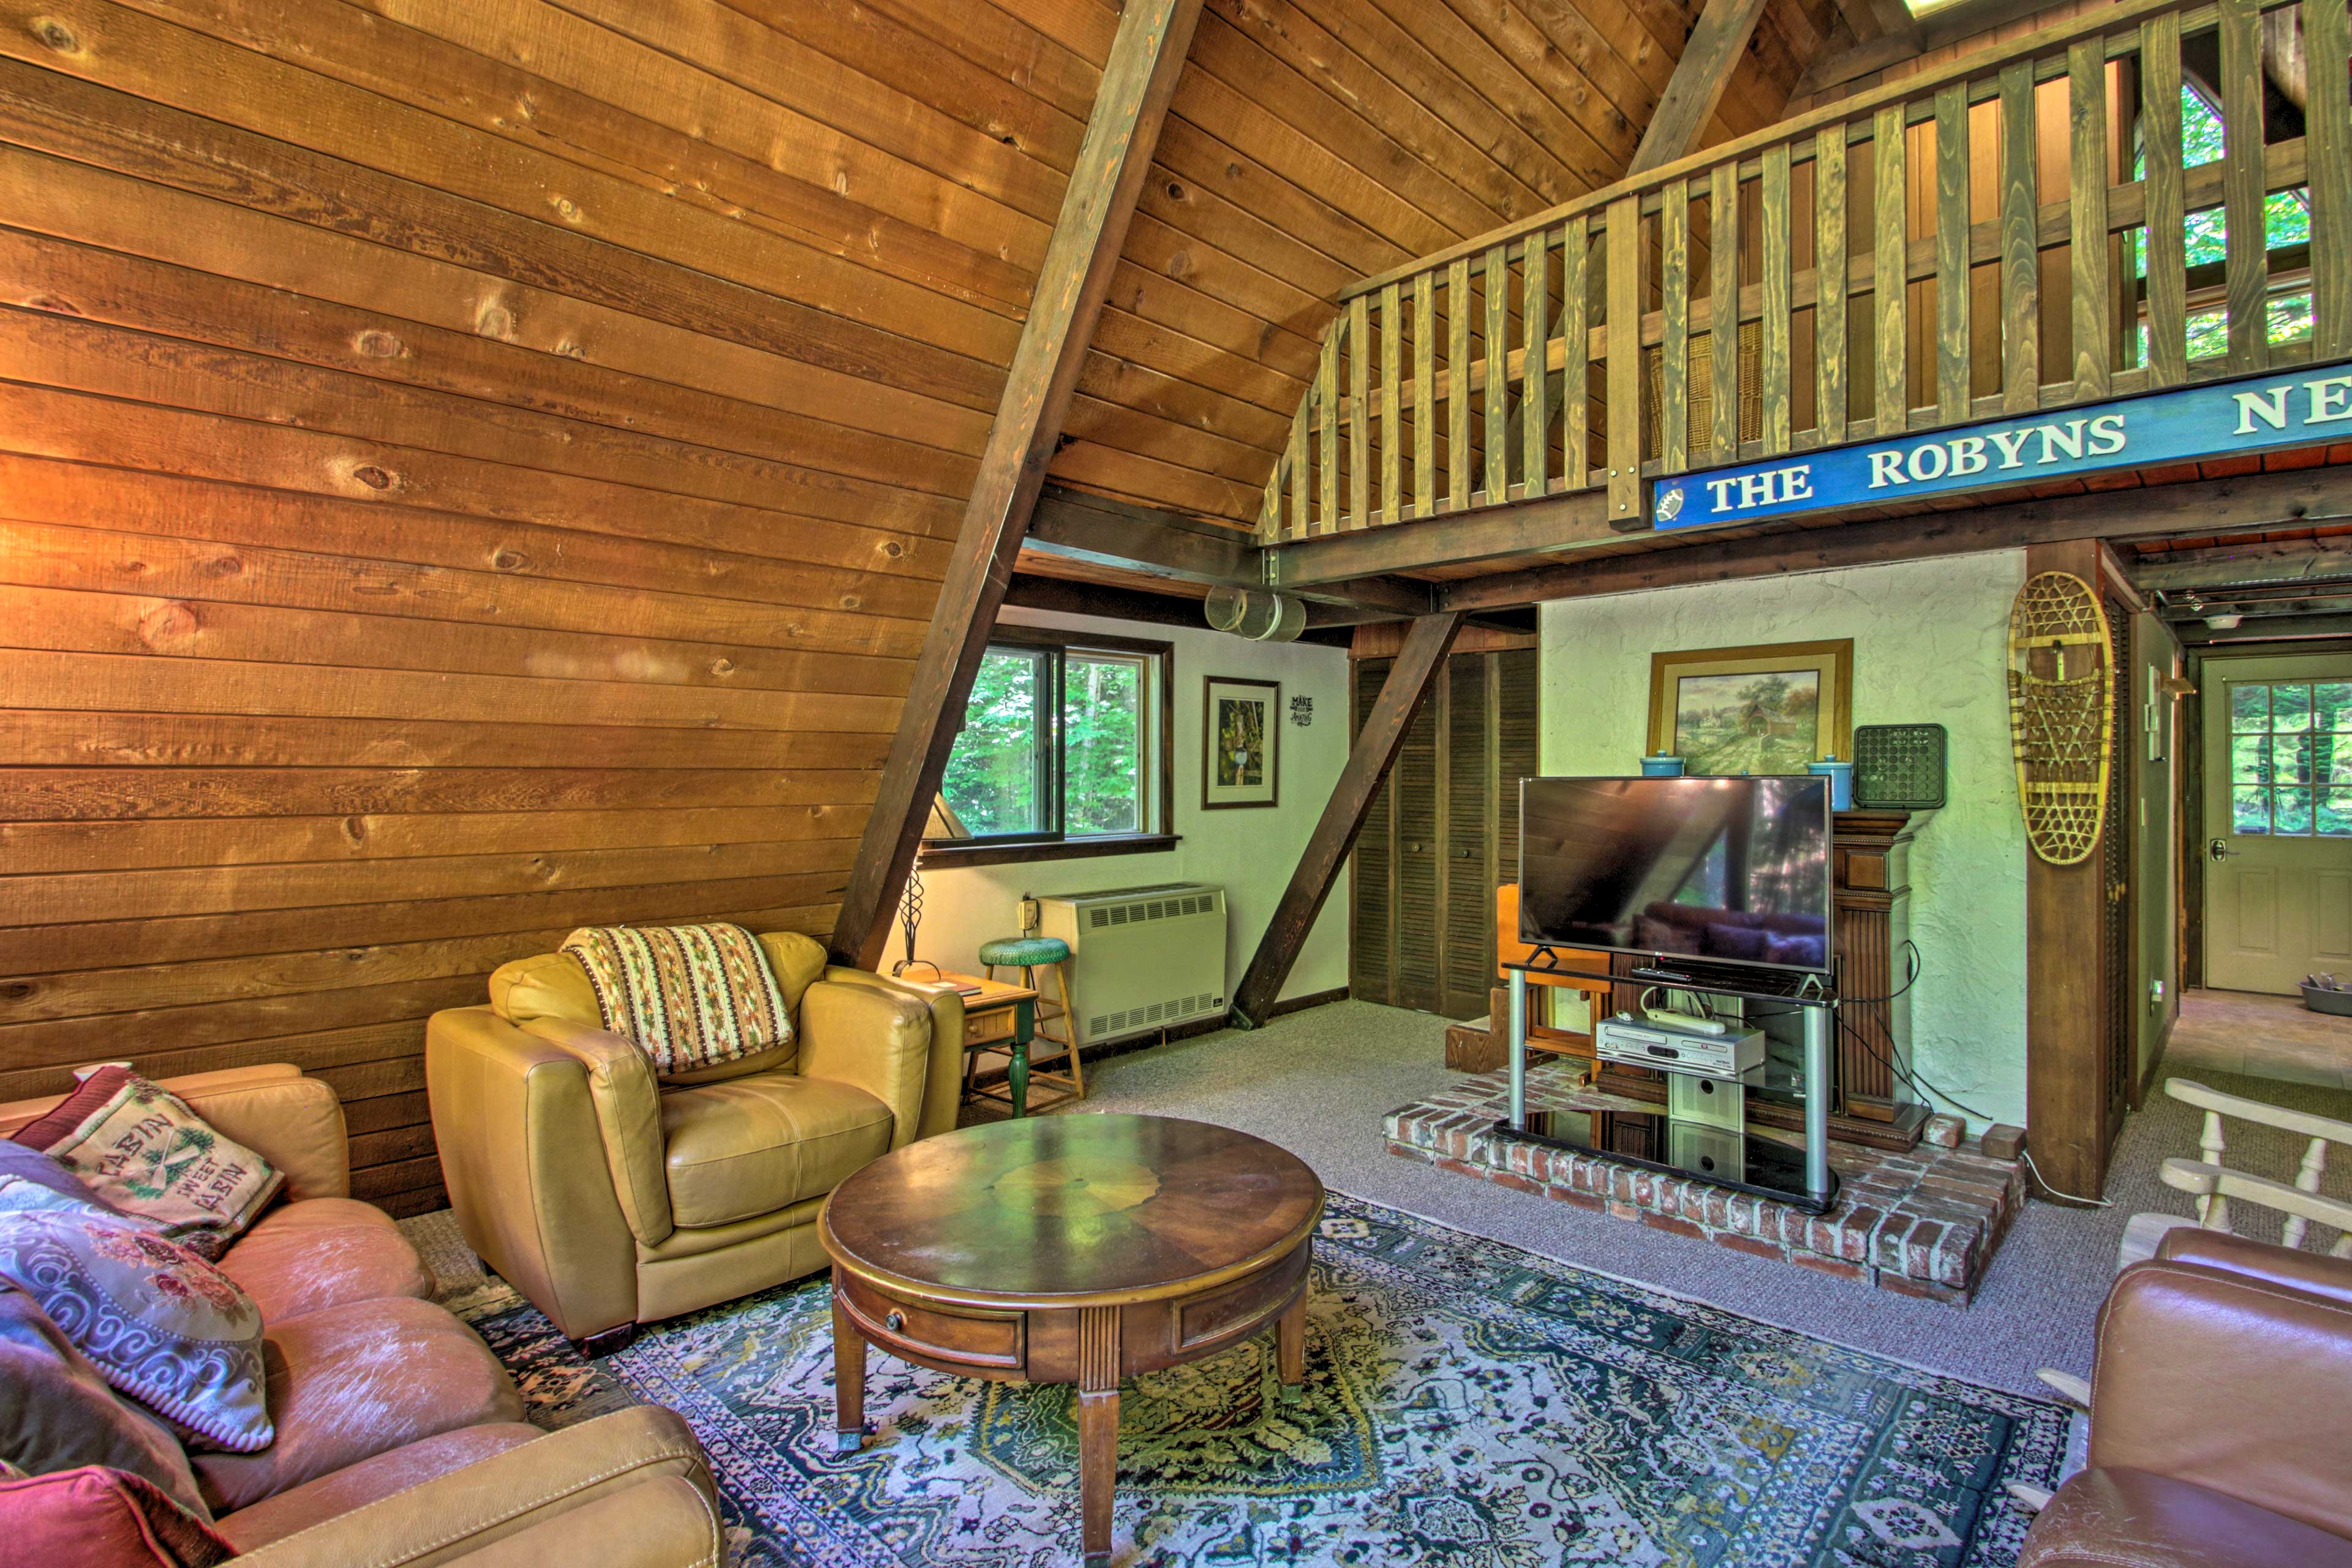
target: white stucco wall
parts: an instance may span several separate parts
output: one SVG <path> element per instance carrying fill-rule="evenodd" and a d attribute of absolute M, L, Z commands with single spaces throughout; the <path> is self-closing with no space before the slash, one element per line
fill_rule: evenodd
<path fill-rule="evenodd" d="M 1018 899 L 1177 881 L 1221 883 L 1228 889 L 1226 991 L 1238 983 L 1345 763 L 1349 748 L 1347 650 L 1318 644 L 1263 645 L 1217 632 L 1008 608 L 1003 622 L 1170 641 L 1173 646 L 1174 718 L 1173 829 L 1183 841 L 1167 852 L 924 871 L 926 910 L 918 942 L 918 955 L 953 970 L 977 972 L 977 950 L 985 941 L 1018 932 Z M 1200 809 L 1204 678 L 1213 675 L 1281 682 L 1278 805 L 1271 808 Z M 1348 984 L 1348 883 L 1344 868 L 1281 994 L 1285 998 L 1338 988 Z M 1304 729 L 1289 721 L 1290 699 L 1303 695 L 1314 699 L 1313 722 Z M 893 924 L 885 963 L 903 953 L 901 934 Z"/>
<path fill-rule="evenodd" d="M 1912 996 L 1915 1070 L 1984 1114 L 1969 1120 L 2025 1123 L 2025 847 L 2011 760 L 2005 689 L 2007 616 L 2023 577 L 2024 553 L 2014 551 L 1548 604 L 1541 607 L 1542 766 L 1547 773 L 1633 773 L 1645 749 L 1651 655 L 1663 651 L 1852 637 L 1853 722 L 1938 722 L 1949 731 L 1949 805 L 1920 820 L 1911 854 L 1910 929 L 1925 964 Z"/>

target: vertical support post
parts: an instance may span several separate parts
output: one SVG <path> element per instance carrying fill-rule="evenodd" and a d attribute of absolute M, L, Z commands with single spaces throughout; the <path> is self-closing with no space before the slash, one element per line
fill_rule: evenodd
<path fill-rule="evenodd" d="M 1788 452 L 1792 436 L 1792 350 L 1790 165 L 1790 146 L 1784 142 L 1766 148 L 1761 157 L 1759 216 L 1761 327 L 1759 347 L 1760 437 L 1768 456 Z"/>
<path fill-rule="evenodd" d="M 1402 296 L 1399 285 L 1392 282 L 1382 289 L 1381 298 L 1381 434 L 1382 447 L 1380 505 L 1381 521 L 1392 524 L 1402 520 L 1402 346 L 1403 329 Z"/>
<path fill-rule="evenodd" d="M 2036 105 L 2032 62 L 2020 59 L 2000 71 L 1999 106 L 2001 255 L 2003 411 L 2011 414 L 2031 413 L 2040 407 L 2038 204 Z M 2096 173 L 2090 184 L 2102 184 L 2105 174 Z M 2098 248 L 2105 254 L 2104 232 Z"/>
<path fill-rule="evenodd" d="M 1549 493 L 1549 230 L 1539 230 L 1528 237 L 1523 247 L 1522 363 L 1522 489 L 1525 499 L 1538 499 Z"/>
<path fill-rule="evenodd" d="M 1369 387 L 1371 353 L 1369 324 L 1370 297 L 1359 295 L 1349 305 L 1349 370 L 1351 416 L 1349 433 L 1349 506 L 1344 525 L 1354 530 L 1370 524 L 1370 437 L 1371 419 Z"/>
<path fill-rule="evenodd" d="M 1485 368 L 1483 378 L 1483 483 L 1486 505 L 1499 505 L 1507 499 L 1507 430 L 1508 354 L 1508 247 L 1497 244 L 1486 251 L 1483 268 Z"/>
<path fill-rule="evenodd" d="M 1716 461 L 1727 463 L 1737 458 L 1739 436 L 1738 379 L 1740 353 L 1739 253 L 1739 181 L 1737 163 L 1726 162 L 1712 170 L 1709 216 L 1710 271 L 1710 345 L 1712 386 L 1711 453 Z"/>
<path fill-rule="evenodd" d="M 1956 423 L 1968 417 L 1970 399 L 1969 132 L 1967 84 L 1952 83 L 1936 93 L 1934 117 L 1937 172 L 1935 236 L 1937 317 L 1937 416 L 1938 423 Z"/>
<path fill-rule="evenodd" d="M 2322 362 L 2352 353 L 2352 100 L 2342 92 L 2309 93 L 2306 106 L 2307 168 L 2312 210 L 2311 258 L 2315 310 L 2314 355 Z M 2346 79 L 2352 71 L 2352 27 L 2347 27 L 2347 0 L 2304 0 L 2303 16 L 2309 82 L 2326 83 Z"/>
<path fill-rule="evenodd" d="M 2167 11 L 2140 24 L 2144 128 L 2147 279 L 2149 310 L 2147 380 L 2151 389 L 2181 384 L 2187 378 L 2186 339 L 2185 206 L 2181 113 L 2182 72 L 2179 14 Z"/>
<path fill-rule="evenodd" d="M 1607 224 L 1608 481 L 1608 521 L 1612 529 L 1633 531 L 1647 521 L 1641 477 L 1642 354 L 1640 342 L 1640 317 L 1647 290 L 1639 197 L 1630 195 L 1617 198 L 1609 205 Z"/>
<path fill-rule="evenodd" d="M 1663 189 L 1660 219 L 1662 337 L 1660 374 L 1661 469 L 1670 475 L 1688 468 L 1689 257 L 1689 207 L 1686 184 L 1678 178 Z"/>
<path fill-rule="evenodd" d="M 2258 0 L 2219 0 L 2219 71 L 2224 135 L 2223 182 L 2225 236 L 2224 281 L 2226 299 L 2228 369 L 2232 373 L 2258 371 L 2268 367 L 2267 284 L 2267 237 L 2264 222 L 2265 189 L 2262 20 Z"/>

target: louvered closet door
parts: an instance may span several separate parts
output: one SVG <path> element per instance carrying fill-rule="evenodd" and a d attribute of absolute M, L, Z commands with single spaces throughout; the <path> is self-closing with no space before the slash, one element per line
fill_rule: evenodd
<path fill-rule="evenodd" d="M 1395 1005 L 1440 1012 L 1444 998 L 1441 940 L 1443 927 L 1442 837 L 1444 818 L 1441 802 L 1443 720 L 1446 705 L 1443 688 L 1423 706 L 1412 725 L 1386 789 L 1394 815 L 1394 875 L 1398 921 L 1393 968 Z"/>
<path fill-rule="evenodd" d="M 1454 655 L 1435 692 L 1418 717 L 1390 780 L 1376 799 L 1352 861 L 1351 990 L 1358 998 L 1467 1018 L 1485 1016 L 1493 983 L 1495 956 L 1494 889 L 1517 875 L 1517 780 L 1535 772 L 1537 749 L 1536 657 L 1534 650 Z M 1389 671 L 1390 660 L 1366 660 L 1358 664 L 1355 721 L 1360 728 Z"/>
<path fill-rule="evenodd" d="M 1444 698 L 1445 741 L 1443 805 L 1445 835 L 1439 905 L 1444 913 L 1442 958 L 1443 996 L 1436 1010 L 1452 1018 L 1482 1016 L 1486 1010 L 1496 953 L 1491 889 L 1495 887 L 1497 815 L 1496 734 L 1491 721 L 1497 694 L 1491 689 L 1496 673 L 1492 656 L 1467 653 L 1450 658 Z"/>

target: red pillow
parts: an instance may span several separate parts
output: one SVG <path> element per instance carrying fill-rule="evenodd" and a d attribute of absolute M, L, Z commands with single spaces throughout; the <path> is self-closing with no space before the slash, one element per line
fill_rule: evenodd
<path fill-rule="evenodd" d="M 83 1568 L 213 1568 L 235 1556 L 235 1547 L 142 1478 L 101 1467 L 92 1466 L 22 1479 L 0 1479 L 0 1541 L 6 1542 L 13 1562 L 79 1564 Z"/>

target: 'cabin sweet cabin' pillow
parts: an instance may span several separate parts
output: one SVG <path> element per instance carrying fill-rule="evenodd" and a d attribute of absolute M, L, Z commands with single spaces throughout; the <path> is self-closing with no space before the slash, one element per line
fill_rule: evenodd
<path fill-rule="evenodd" d="M 254 1221 L 283 1184 L 283 1174 L 249 1149 L 216 1132 L 181 1099 L 118 1063 L 88 1070 L 79 1088 L 49 1112 L 15 1133 L 15 1141 L 47 1153 L 80 1179 L 101 1201 L 125 1213 L 158 1223 L 166 1237 L 214 1260 Z"/>

